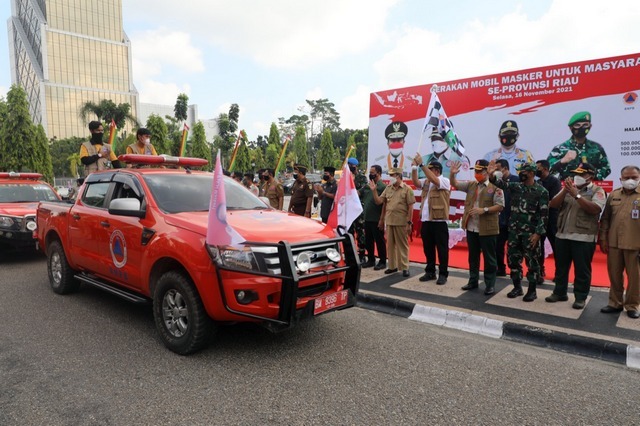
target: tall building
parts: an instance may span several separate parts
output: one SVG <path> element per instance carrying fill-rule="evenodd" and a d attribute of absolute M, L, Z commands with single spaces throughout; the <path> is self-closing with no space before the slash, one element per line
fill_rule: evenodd
<path fill-rule="evenodd" d="M 12 15 L 8 22 L 8 30 L 12 83 L 22 86 L 26 90 L 33 122 L 42 124 L 49 138 L 63 138 L 88 135 L 87 120 L 83 120 L 79 114 L 80 107 L 87 101 L 97 103 L 106 98 L 117 104 L 128 103 L 131 107 L 131 114 L 136 117 L 138 109 L 138 94 L 132 80 L 130 41 L 123 29 L 122 0 L 11 0 Z"/>

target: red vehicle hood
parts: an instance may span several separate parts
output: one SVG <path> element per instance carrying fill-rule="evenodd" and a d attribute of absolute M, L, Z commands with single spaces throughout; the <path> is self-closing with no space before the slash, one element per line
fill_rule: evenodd
<path fill-rule="evenodd" d="M 38 207 L 38 202 L 27 202 L 25 203 L 0 203 L 0 214 L 4 214 L 14 216 L 24 216 L 29 214 L 31 215 L 35 215 Z"/>
<path fill-rule="evenodd" d="M 228 211 L 227 216 L 227 222 L 241 235 L 248 241 L 263 242 L 277 242 L 283 240 L 294 242 L 326 239 L 335 237 L 334 231 L 320 222 L 296 215 L 272 210 L 253 210 L 249 211 Z M 206 237 L 208 218 L 208 212 L 190 212 L 169 215 L 165 216 L 165 221 L 170 225 L 190 230 Z"/>

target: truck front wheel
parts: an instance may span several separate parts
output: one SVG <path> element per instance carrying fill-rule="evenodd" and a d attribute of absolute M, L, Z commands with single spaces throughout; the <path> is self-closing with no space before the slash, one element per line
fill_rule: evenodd
<path fill-rule="evenodd" d="M 59 241 L 54 241 L 47 247 L 47 252 L 48 256 L 47 260 L 48 274 L 51 287 L 54 292 L 58 294 L 66 294 L 74 292 L 78 290 L 80 286 L 80 282 L 74 278 L 74 272 L 68 263 L 66 257 L 63 247 Z"/>
<path fill-rule="evenodd" d="M 156 327 L 165 346 L 178 354 L 185 355 L 195 352 L 206 346 L 211 336 L 213 325 L 191 280 L 183 274 L 177 271 L 170 271 L 161 276 L 157 284 L 153 298 L 153 311 Z"/>

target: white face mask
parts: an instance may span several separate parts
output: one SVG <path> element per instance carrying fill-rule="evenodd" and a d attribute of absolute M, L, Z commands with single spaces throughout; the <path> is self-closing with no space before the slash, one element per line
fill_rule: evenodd
<path fill-rule="evenodd" d="M 143 141 L 145 145 L 149 145 L 150 143 L 150 138 L 144 138 Z"/>
<path fill-rule="evenodd" d="M 638 187 L 639 181 L 637 180 L 632 179 L 629 179 L 625 180 L 621 180 L 622 185 L 624 189 L 629 190 L 634 190 Z"/>
<path fill-rule="evenodd" d="M 438 153 L 438 154 L 443 152 L 448 148 L 448 144 L 444 141 L 436 140 L 437 141 L 432 141 L 432 148 L 434 153 Z"/>
<path fill-rule="evenodd" d="M 493 175 L 494 175 L 494 176 L 497 180 L 501 180 L 503 176 L 503 173 L 500 171 L 495 171 Z"/>
<path fill-rule="evenodd" d="M 574 179 L 574 184 L 578 187 L 580 187 L 586 183 L 587 183 L 586 179 L 581 176 L 575 175 L 573 181 Z"/>

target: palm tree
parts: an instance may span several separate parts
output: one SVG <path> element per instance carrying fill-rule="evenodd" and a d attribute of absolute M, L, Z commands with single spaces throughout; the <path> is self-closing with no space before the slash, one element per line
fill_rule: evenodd
<path fill-rule="evenodd" d="M 87 121 L 91 115 L 95 115 L 98 121 L 109 122 L 113 119 L 115 121 L 117 128 L 123 128 L 127 120 L 137 127 L 139 124 L 137 120 L 130 112 L 131 107 L 128 103 L 116 104 L 112 100 L 103 99 L 97 104 L 91 101 L 87 101 L 80 107 L 79 114 L 84 121 Z"/>

